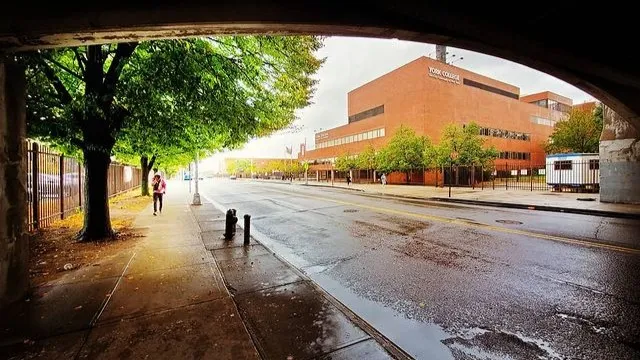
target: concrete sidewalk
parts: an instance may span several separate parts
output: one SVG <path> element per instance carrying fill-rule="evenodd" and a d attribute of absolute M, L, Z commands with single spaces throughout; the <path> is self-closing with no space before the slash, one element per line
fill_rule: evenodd
<path fill-rule="evenodd" d="M 585 213 L 604 214 L 609 213 L 622 215 L 627 214 L 640 216 L 640 205 L 603 203 L 599 202 L 599 194 L 517 190 L 491 189 L 452 187 L 450 199 L 448 195 L 449 188 L 436 188 L 432 186 L 405 185 L 353 184 L 349 186 L 342 182 L 321 182 L 309 181 L 308 186 L 315 186 L 345 188 L 370 194 L 404 197 L 408 198 L 430 200 L 458 202 L 481 205 L 497 206 L 516 205 L 521 208 L 535 208 L 548 211 L 565 211 L 577 210 L 576 212 Z M 305 181 L 293 181 L 294 185 L 305 185 Z M 290 183 L 285 181 L 276 181 L 266 180 L 275 183 Z"/>
<path fill-rule="evenodd" d="M 186 184 L 175 182 L 169 184 L 163 213 L 154 218 L 150 206 L 138 216 L 135 226 L 146 235 L 135 248 L 124 251 L 93 266 L 84 267 L 52 283 L 36 288 L 30 300 L 2 319 L 2 341 L 0 345 L 0 358 L 17 359 L 43 358 L 50 359 L 106 359 L 129 358 L 204 359 L 312 359 L 319 358 L 346 359 L 354 358 L 386 359 L 391 357 L 385 348 L 403 358 L 403 353 L 387 342 L 373 339 L 378 334 L 349 315 L 348 309 L 344 309 L 298 272 L 255 241 L 249 246 L 242 246 L 242 233 L 239 227 L 237 239 L 231 242 L 223 240 L 224 215 L 212 205 L 191 206 Z"/>

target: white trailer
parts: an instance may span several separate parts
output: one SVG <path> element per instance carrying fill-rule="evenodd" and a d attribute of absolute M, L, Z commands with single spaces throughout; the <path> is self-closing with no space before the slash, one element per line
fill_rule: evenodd
<path fill-rule="evenodd" d="M 552 187 L 554 191 L 562 191 L 566 189 L 581 191 L 591 191 L 595 192 L 599 191 L 599 179 L 600 175 L 599 166 L 599 154 L 595 153 L 567 153 L 563 154 L 557 154 L 547 155 L 546 160 L 546 167 L 545 171 L 547 184 Z"/>

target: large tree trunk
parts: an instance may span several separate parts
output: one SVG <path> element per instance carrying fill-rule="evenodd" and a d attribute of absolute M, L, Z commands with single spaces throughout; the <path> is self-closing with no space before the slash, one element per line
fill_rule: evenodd
<path fill-rule="evenodd" d="M 84 241 L 96 240 L 115 237 L 110 220 L 108 197 L 108 172 L 111 160 L 109 155 L 99 151 L 84 150 L 85 183 L 84 222 L 84 226 L 79 235 L 79 240 Z"/>
<path fill-rule="evenodd" d="M 150 161 L 147 155 L 143 155 L 141 158 L 142 179 L 141 184 L 141 196 L 150 196 L 149 185 L 148 180 L 149 174 L 155 162 L 156 157 L 153 155 Z"/>

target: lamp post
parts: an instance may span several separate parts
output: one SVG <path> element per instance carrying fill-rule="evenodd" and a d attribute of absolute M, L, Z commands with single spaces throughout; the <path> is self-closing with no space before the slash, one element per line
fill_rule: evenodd
<path fill-rule="evenodd" d="M 201 205 L 201 201 L 199 191 L 199 173 L 198 168 L 199 156 L 197 152 L 196 151 L 195 160 L 195 190 L 192 205 Z"/>
<path fill-rule="evenodd" d="M 450 153 L 450 167 L 449 186 L 448 196 L 450 199 L 451 195 L 451 191 L 453 176 L 452 165 L 453 167 L 453 161 L 458 158 L 458 153 L 455 151 L 454 151 Z"/>

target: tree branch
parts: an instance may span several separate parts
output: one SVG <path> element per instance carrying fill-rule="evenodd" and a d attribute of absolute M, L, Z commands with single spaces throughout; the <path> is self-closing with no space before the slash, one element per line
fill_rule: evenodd
<path fill-rule="evenodd" d="M 69 104 L 72 100 L 72 98 L 68 91 L 55 72 L 47 62 L 42 57 L 38 57 L 38 61 L 43 68 L 43 71 L 45 75 L 49 80 L 55 89 L 57 94 L 60 101 L 63 105 Z"/>
<path fill-rule="evenodd" d="M 148 169 L 153 169 L 153 165 L 155 164 L 156 159 L 156 155 L 154 154 L 151 158 L 148 164 Z"/>
<path fill-rule="evenodd" d="M 102 95 L 104 103 L 104 109 L 108 110 L 112 104 L 115 93 L 115 88 L 118 80 L 127 60 L 133 53 L 138 44 L 136 41 L 132 43 L 122 43 L 118 44 L 114 57 L 104 78 Z"/>
<path fill-rule="evenodd" d="M 68 73 L 81 81 L 84 81 L 84 78 L 73 71 L 59 62 L 48 56 L 46 56 L 45 59 L 50 62 L 54 64 Z"/>
<path fill-rule="evenodd" d="M 82 55 L 78 52 L 78 48 L 73 48 L 73 51 L 76 57 L 78 64 L 84 78 L 85 72 L 85 65 L 86 59 L 82 57 Z"/>

